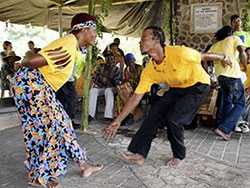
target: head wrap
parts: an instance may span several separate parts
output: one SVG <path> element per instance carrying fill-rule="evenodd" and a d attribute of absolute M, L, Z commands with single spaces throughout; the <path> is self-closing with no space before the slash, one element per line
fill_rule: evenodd
<path fill-rule="evenodd" d="M 78 13 L 80 14 L 76 14 L 72 19 L 71 24 L 71 28 L 70 32 L 80 30 L 84 28 L 92 28 L 96 29 L 96 17 L 90 15 L 85 13 Z"/>

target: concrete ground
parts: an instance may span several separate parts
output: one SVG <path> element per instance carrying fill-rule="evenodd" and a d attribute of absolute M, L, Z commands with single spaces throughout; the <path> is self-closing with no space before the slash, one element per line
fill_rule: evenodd
<path fill-rule="evenodd" d="M 191 131 L 185 131 L 185 140 L 187 148 L 187 158 L 182 162 L 178 168 L 170 168 L 165 166 L 165 161 L 171 154 L 169 143 L 166 139 L 164 134 L 155 139 L 148 158 L 143 166 L 138 166 L 129 164 L 119 159 L 119 153 L 125 151 L 128 144 L 134 132 L 134 127 L 129 130 L 125 129 L 109 144 L 104 141 L 101 135 L 101 128 L 107 125 L 100 121 L 91 122 L 89 130 L 92 133 L 83 133 L 77 132 L 80 144 L 87 148 L 89 160 L 104 163 L 104 170 L 88 178 L 81 178 L 76 165 L 72 164 L 69 167 L 68 172 L 65 176 L 61 178 L 59 187 L 68 188 L 210 188 L 250 188 L 250 134 L 234 134 L 232 140 L 228 142 L 223 141 L 214 134 L 211 129 L 204 127 L 200 127 Z M 23 163 L 24 158 L 23 145 L 23 139 L 19 125 L 18 116 L 13 108 L 0 109 L 0 188 L 25 188 L 29 187 L 25 180 L 25 171 Z"/>

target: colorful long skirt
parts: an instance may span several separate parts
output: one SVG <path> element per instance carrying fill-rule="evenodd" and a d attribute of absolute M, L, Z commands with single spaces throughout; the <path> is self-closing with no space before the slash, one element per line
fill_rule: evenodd
<path fill-rule="evenodd" d="M 24 136 L 26 158 L 25 162 L 31 182 L 38 182 L 45 186 L 51 178 L 57 177 L 66 173 L 66 169 L 69 159 L 72 159 L 79 164 L 83 163 L 86 159 L 86 153 L 85 149 L 82 149 L 77 142 L 76 137 L 70 118 L 64 110 L 62 105 L 56 98 L 55 93 L 45 80 L 40 72 L 36 69 L 22 68 L 15 74 L 15 84 L 13 88 L 14 92 L 15 103 L 21 118 L 21 126 Z"/>

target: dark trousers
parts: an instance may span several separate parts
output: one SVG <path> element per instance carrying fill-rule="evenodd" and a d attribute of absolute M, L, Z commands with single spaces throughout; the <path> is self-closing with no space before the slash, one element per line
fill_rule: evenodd
<path fill-rule="evenodd" d="M 236 124 L 240 117 L 242 112 L 243 112 L 245 106 L 245 102 L 244 87 L 240 78 L 232 78 L 223 76 L 219 76 L 218 79 L 220 87 L 218 95 L 217 104 L 218 108 L 216 116 L 216 122 L 217 126 L 221 129 L 227 134 L 228 134 L 235 129 Z"/>
<path fill-rule="evenodd" d="M 75 109 L 76 95 L 77 95 L 75 90 L 75 86 L 74 82 L 67 81 L 56 93 L 56 98 L 60 101 L 64 108 L 64 109 L 71 119 L 72 119 L 72 121 L 75 116 Z"/>
<path fill-rule="evenodd" d="M 167 135 L 170 143 L 174 158 L 183 159 L 185 158 L 186 149 L 184 145 L 184 125 L 189 125 L 194 117 L 198 109 L 207 95 L 209 91 L 209 85 L 198 83 L 193 86 L 186 88 L 172 88 L 162 97 L 152 106 L 148 115 L 135 135 L 132 140 L 128 147 L 128 151 L 142 155 L 146 158 L 150 149 L 152 141 L 155 137 L 157 132 L 158 127 L 164 122 L 165 126 L 167 126 Z"/>

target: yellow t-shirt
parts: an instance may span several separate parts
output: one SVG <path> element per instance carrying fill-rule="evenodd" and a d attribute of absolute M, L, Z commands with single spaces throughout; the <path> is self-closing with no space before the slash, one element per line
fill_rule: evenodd
<path fill-rule="evenodd" d="M 218 76 L 222 75 L 227 77 L 236 78 L 240 78 L 241 74 L 240 66 L 238 62 L 238 58 L 239 54 L 237 50 L 238 45 L 239 46 L 242 46 L 243 44 L 239 37 L 235 36 L 230 36 L 221 41 L 216 42 L 210 49 L 209 52 L 211 52 L 223 54 L 227 55 L 230 59 L 232 63 L 232 67 L 229 66 L 223 67 L 221 61 L 214 61 L 215 63 L 215 72 L 216 76 Z"/>
<path fill-rule="evenodd" d="M 39 68 L 40 73 L 41 72 L 45 79 L 52 88 L 56 91 L 65 84 L 73 73 L 74 66 L 78 67 L 79 64 L 83 64 L 83 59 L 81 56 L 81 52 L 79 51 L 78 44 L 76 37 L 72 34 L 70 34 L 63 37 L 54 41 L 44 48 L 39 52 L 47 61 L 48 65 Z"/>
<path fill-rule="evenodd" d="M 140 81 L 135 91 L 138 94 L 142 94 L 150 91 L 152 84 L 157 83 L 164 83 L 173 88 L 186 88 L 194 85 L 199 82 L 206 84 L 210 84 L 210 77 L 203 68 L 201 64 L 201 54 L 197 51 L 193 49 L 183 46 L 166 46 L 165 49 L 165 57 L 162 63 L 158 65 L 151 59 L 143 71 L 141 75 Z"/>
<path fill-rule="evenodd" d="M 247 67 L 247 72 L 246 73 L 247 79 L 244 83 L 245 88 L 249 88 L 250 86 L 250 64 L 248 64 Z"/>
<path fill-rule="evenodd" d="M 236 31 L 232 34 L 235 36 L 238 36 L 241 40 L 243 43 L 245 47 L 250 47 L 250 36 L 249 32 L 241 31 Z"/>

